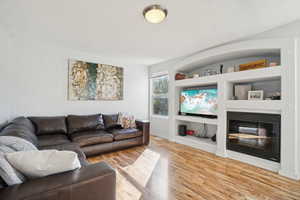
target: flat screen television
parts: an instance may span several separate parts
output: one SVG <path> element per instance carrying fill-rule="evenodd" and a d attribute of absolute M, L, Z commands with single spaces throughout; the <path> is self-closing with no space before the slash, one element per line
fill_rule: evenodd
<path fill-rule="evenodd" d="M 180 114 L 185 115 L 191 115 L 204 117 L 215 118 L 217 117 L 217 96 L 218 96 L 217 92 L 217 88 L 216 86 L 212 86 L 210 87 L 204 87 L 190 88 L 184 89 L 181 91 L 180 100 Z"/>

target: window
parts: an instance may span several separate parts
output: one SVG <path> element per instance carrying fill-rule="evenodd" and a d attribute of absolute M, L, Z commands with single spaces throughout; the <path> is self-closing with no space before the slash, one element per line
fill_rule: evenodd
<path fill-rule="evenodd" d="M 152 78 L 152 114 L 155 115 L 168 116 L 168 75 L 166 74 L 158 76 Z"/>

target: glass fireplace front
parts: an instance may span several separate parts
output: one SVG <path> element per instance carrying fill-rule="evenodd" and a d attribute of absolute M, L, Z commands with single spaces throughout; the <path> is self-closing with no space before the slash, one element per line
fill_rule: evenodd
<path fill-rule="evenodd" d="M 281 116 L 274 114 L 247 113 L 238 112 L 228 112 L 227 115 L 228 124 L 227 125 L 227 149 L 255 156 L 273 161 L 280 162 L 280 128 Z"/>

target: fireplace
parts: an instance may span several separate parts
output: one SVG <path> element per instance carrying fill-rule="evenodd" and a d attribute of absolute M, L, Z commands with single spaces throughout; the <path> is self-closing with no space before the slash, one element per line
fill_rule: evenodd
<path fill-rule="evenodd" d="M 243 153 L 273 161 L 280 162 L 280 130 L 281 116 L 274 114 L 247 113 L 242 112 L 227 112 L 227 149 L 234 151 Z"/>

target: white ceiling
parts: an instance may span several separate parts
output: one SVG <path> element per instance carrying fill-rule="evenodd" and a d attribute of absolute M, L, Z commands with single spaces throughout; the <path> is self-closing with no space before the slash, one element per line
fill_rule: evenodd
<path fill-rule="evenodd" d="M 144 64 L 150 64 L 185 55 L 216 45 L 245 37 L 271 29 L 277 26 L 289 23 L 300 18 L 300 0 L 174 0 L 74 0 L 0 0 L 0 26 L 15 35 L 29 36 L 79 50 L 101 55 L 104 54 L 127 59 Z M 159 3 L 168 9 L 168 17 L 162 24 L 152 24 L 146 23 L 142 15 L 143 8 L 154 3 Z"/>

